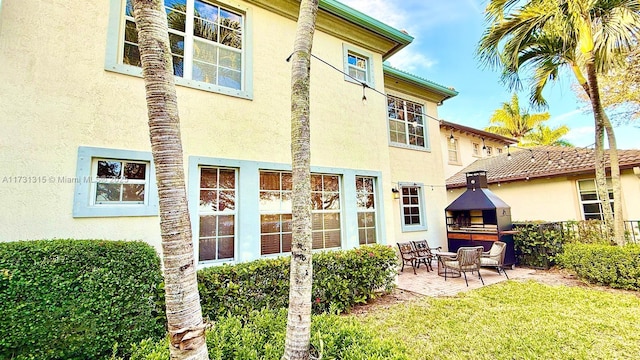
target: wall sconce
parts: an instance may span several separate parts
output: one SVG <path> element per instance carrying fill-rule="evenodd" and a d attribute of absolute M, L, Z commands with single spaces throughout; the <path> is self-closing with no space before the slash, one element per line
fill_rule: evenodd
<path fill-rule="evenodd" d="M 400 197 L 400 193 L 398 189 L 396 188 L 392 188 L 392 193 L 393 199 L 399 199 Z"/>
<path fill-rule="evenodd" d="M 455 144 L 455 139 L 453 133 L 453 132 L 451 129 L 449 140 L 451 144 Z"/>

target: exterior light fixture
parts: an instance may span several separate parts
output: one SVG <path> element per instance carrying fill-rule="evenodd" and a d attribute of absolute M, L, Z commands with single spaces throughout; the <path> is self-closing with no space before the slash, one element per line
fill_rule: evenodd
<path fill-rule="evenodd" d="M 530 149 L 531 156 L 530 161 L 533 163 L 536 161 L 532 150 Z"/>
<path fill-rule="evenodd" d="M 451 130 L 449 140 L 451 144 L 454 144 L 455 142 L 455 140 L 452 129 Z"/>
<path fill-rule="evenodd" d="M 511 146 L 507 145 L 507 152 L 508 150 L 507 158 L 509 161 L 512 160 L 512 155 L 510 153 L 510 147 Z"/>
<path fill-rule="evenodd" d="M 399 199 L 400 197 L 400 193 L 398 189 L 396 188 L 392 188 L 392 193 L 393 199 Z"/>
<path fill-rule="evenodd" d="M 367 99 L 365 94 L 365 90 L 367 86 L 365 83 L 362 83 L 362 87 L 363 91 L 362 100 L 363 105 L 366 105 L 367 103 Z"/>
<path fill-rule="evenodd" d="M 552 162 L 552 160 L 551 162 L 549 151 L 547 151 L 547 158 L 548 158 L 547 162 L 550 166 Z"/>
<path fill-rule="evenodd" d="M 564 158 L 564 153 L 562 150 L 561 155 L 560 163 L 564 164 L 566 161 Z"/>

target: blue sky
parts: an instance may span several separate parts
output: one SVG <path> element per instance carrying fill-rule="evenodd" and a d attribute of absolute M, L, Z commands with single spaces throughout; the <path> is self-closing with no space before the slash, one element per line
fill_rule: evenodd
<path fill-rule="evenodd" d="M 505 102 L 509 102 L 512 94 L 500 81 L 500 72 L 482 68 L 475 58 L 475 49 L 485 27 L 483 10 L 487 0 L 456 0 L 452 1 L 428 0 L 339 0 L 343 3 L 398 29 L 405 30 L 414 38 L 414 42 L 388 60 L 392 66 L 445 86 L 455 88 L 460 95 L 446 101 L 438 110 L 439 117 L 445 120 L 481 129 L 488 125 L 489 117 Z M 544 95 L 549 105 L 548 112 L 552 115 L 547 125 L 554 127 L 565 124 L 571 127 L 571 132 L 564 138 L 577 146 L 584 147 L 594 143 L 593 116 L 584 110 L 588 105 L 578 101 L 571 87 L 574 80 L 571 74 L 564 72 L 556 82 L 548 85 Z M 640 149 L 640 122 L 635 127 L 630 125 L 616 127 L 615 131 L 619 149 Z M 518 93 L 521 106 L 528 109 L 528 91 Z M 541 111 L 529 109 L 532 113 Z"/>

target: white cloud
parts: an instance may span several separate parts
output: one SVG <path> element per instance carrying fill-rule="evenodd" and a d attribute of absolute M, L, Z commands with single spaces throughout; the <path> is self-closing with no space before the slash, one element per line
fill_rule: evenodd
<path fill-rule="evenodd" d="M 389 59 L 389 63 L 394 67 L 399 69 L 405 71 L 412 73 L 422 73 L 427 69 L 435 65 L 437 61 L 428 57 L 422 53 L 416 52 L 409 48 L 405 48 L 398 53 L 393 56 Z"/>

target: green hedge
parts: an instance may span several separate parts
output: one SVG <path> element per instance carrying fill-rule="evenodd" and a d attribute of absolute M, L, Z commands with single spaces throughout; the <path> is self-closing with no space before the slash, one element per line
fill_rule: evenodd
<path fill-rule="evenodd" d="M 548 269 L 555 264 L 557 254 L 561 253 L 563 244 L 566 240 L 563 235 L 563 228 L 561 223 L 525 222 L 527 223 L 514 223 L 514 230 L 518 231 L 514 236 L 514 246 L 516 258 L 516 262 L 520 265 L 530 266 L 535 268 Z"/>
<path fill-rule="evenodd" d="M 584 244 L 577 243 L 565 245 L 563 254 L 558 256 L 558 261 L 559 265 L 572 270 L 581 278 L 593 283 L 610 286 L 614 288 L 640 290 L 640 245 L 636 244 L 631 244 L 623 246 L 618 246 L 599 244 Z"/>
<path fill-rule="evenodd" d="M 253 311 L 243 317 L 222 317 L 206 333 L 209 358 L 215 360 L 240 359 L 245 360 L 279 360 L 284 351 L 286 324 L 286 309 Z M 380 340 L 371 332 L 351 318 L 327 314 L 312 316 L 311 343 L 322 359 L 365 360 L 400 360 L 409 359 L 403 346 L 388 340 Z M 168 340 L 162 341 L 145 340 L 133 347 L 131 360 L 169 360 Z"/>
<path fill-rule="evenodd" d="M 96 359 L 110 355 L 115 343 L 125 344 L 136 343 L 148 337 L 162 337 L 165 332 L 164 310 L 158 305 L 158 287 L 162 280 L 159 258 L 153 248 L 141 242 L 70 240 L 47 240 L 0 243 L 0 335 L 0 359 Z"/>
<path fill-rule="evenodd" d="M 313 253 L 313 285 L 312 296 L 314 313 L 333 312 L 342 312 L 359 303 L 365 303 L 374 296 L 377 289 L 391 290 L 396 275 L 397 257 L 392 247 L 377 245 L 366 245 L 354 250 L 332 251 Z M 287 307 L 289 287 L 289 257 L 273 259 L 264 259 L 246 263 L 208 268 L 198 271 L 198 279 L 203 315 L 212 321 L 226 315 L 236 315 L 241 316 L 253 310 L 264 308 L 278 309 Z"/>

